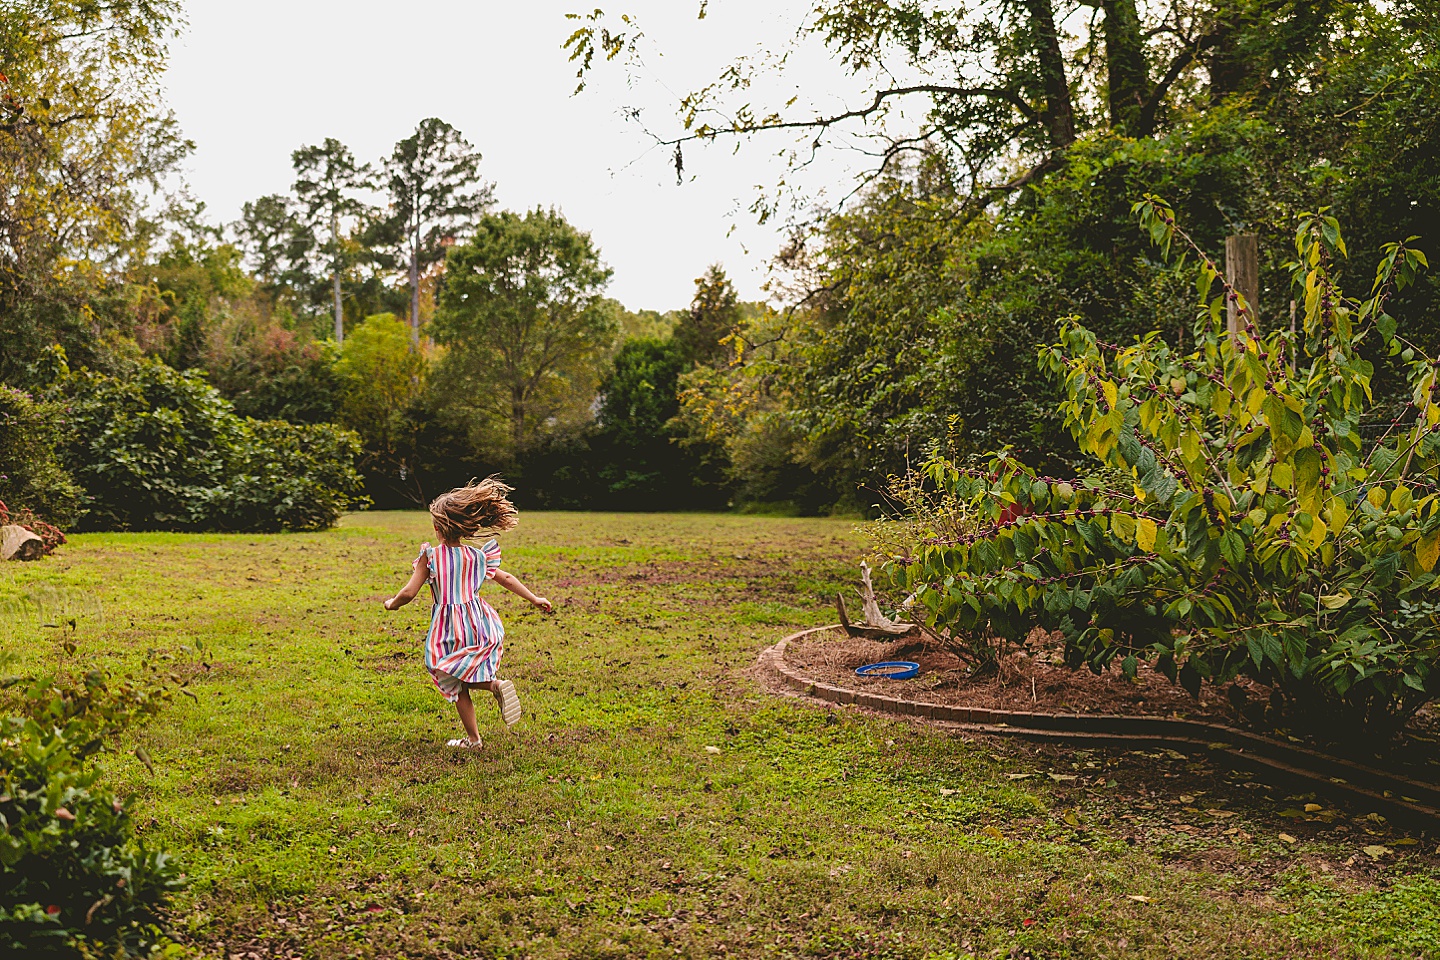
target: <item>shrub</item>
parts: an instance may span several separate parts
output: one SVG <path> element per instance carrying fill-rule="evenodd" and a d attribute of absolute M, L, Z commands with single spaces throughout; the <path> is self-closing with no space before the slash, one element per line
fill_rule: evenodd
<path fill-rule="evenodd" d="M 174 951 L 161 926 L 161 912 L 168 896 L 184 882 L 171 858 L 136 839 L 128 811 L 84 761 L 132 721 L 153 714 L 167 697 L 153 684 L 128 680 L 113 682 L 97 671 L 80 678 L 46 678 L 29 684 L 18 697 L 11 694 L 0 734 L 0 819 L 6 828 L 0 838 L 0 954 L 21 957 L 157 957 Z"/>
<path fill-rule="evenodd" d="M 1044 477 L 1002 453 L 978 468 L 935 457 L 924 469 L 930 482 L 980 523 L 974 532 L 923 538 L 888 566 L 900 587 L 916 591 L 928 625 L 956 636 L 1021 637 L 1036 625 L 1065 632 L 1069 661 L 1101 670 L 1117 660 L 1132 677 L 1142 656 L 1191 689 L 1245 674 L 1272 686 L 1317 733 L 1389 736 L 1440 692 L 1440 607 L 1432 598 L 1440 549 L 1440 442 L 1439 365 L 1400 340 L 1384 303 L 1425 265 L 1424 256 L 1404 243 L 1388 244 L 1367 300 L 1350 300 L 1337 287 L 1335 266 L 1347 253 L 1334 219 L 1307 216 L 1297 234 L 1293 279 L 1305 322 L 1294 343 L 1287 331 L 1261 335 L 1249 306 L 1197 247 L 1201 297 L 1221 287 L 1195 327 L 1195 351 L 1181 355 L 1152 334 L 1125 348 L 1102 343 L 1074 320 L 1061 324 L 1061 342 L 1041 351 L 1042 365 L 1065 380 L 1063 414 L 1081 449 L 1101 466 L 1074 481 Z M 1408 373 L 1412 399 L 1398 418 L 1381 420 L 1379 440 L 1362 439 L 1373 420 L 1370 349 L 1396 355 Z M 1135 207 L 1157 244 L 1190 243 L 1165 204 L 1149 198 Z M 1226 301 L 1241 308 L 1245 330 L 1231 337 L 1224 324 Z"/>
<path fill-rule="evenodd" d="M 256 531 L 319 529 L 333 524 L 343 511 L 364 503 L 355 460 L 360 450 L 355 434 L 329 424 L 301 425 L 239 418 L 229 403 L 197 373 L 179 373 L 158 360 L 137 361 L 125 377 L 84 370 L 69 375 L 58 384 L 74 428 L 62 451 L 64 460 L 86 489 L 89 512 L 84 522 L 88 528 Z"/>
<path fill-rule="evenodd" d="M 333 367 L 339 350 L 333 342 L 310 339 L 282 324 L 273 314 L 259 309 L 252 302 L 226 307 L 209 331 L 201 361 L 210 382 L 233 404 L 238 415 L 303 423 L 335 421 L 343 382 Z"/>
<path fill-rule="evenodd" d="M 27 510 L 44 517 L 60 528 L 67 528 L 78 517 L 83 492 L 60 463 L 55 450 L 66 426 L 62 411 L 55 405 L 38 400 L 28 393 L 0 384 L 0 465 L 0 499 L 13 506 L 17 512 Z"/>

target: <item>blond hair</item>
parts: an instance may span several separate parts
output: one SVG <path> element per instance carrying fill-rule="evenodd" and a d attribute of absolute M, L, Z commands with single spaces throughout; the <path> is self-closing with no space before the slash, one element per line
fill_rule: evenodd
<path fill-rule="evenodd" d="M 518 522 L 518 511 L 507 495 L 514 489 L 494 476 L 481 481 L 473 480 L 465 486 L 452 489 L 436 498 L 430 503 L 429 508 L 437 534 L 448 542 L 474 537 L 482 530 L 504 531 L 514 528 Z"/>

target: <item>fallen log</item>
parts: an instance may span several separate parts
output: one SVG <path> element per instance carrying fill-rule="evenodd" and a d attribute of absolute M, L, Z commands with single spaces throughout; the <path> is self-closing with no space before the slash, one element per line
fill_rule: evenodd
<path fill-rule="evenodd" d="M 44 554 L 44 543 L 40 537 L 26 528 L 17 524 L 8 524 L 0 528 L 0 559 L 26 561 L 40 559 Z"/>

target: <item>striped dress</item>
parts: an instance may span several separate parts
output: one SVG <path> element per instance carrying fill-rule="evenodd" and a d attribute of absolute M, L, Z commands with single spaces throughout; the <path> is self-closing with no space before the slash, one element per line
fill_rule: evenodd
<path fill-rule="evenodd" d="M 464 545 L 455 547 L 423 545 L 422 550 L 429 563 L 429 582 L 434 600 L 425 651 L 425 664 L 437 689 L 452 703 L 457 700 L 463 684 L 494 680 L 503 649 L 504 627 L 496 610 L 477 594 L 484 582 L 493 578 L 500 567 L 501 555 L 498 543 L 493 539 L 479 547 Z"/>

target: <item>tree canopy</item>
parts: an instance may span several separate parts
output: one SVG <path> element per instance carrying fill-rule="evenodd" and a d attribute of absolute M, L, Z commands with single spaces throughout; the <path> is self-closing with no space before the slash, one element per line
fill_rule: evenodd
<path fill-rule="evenodd" d="M 437 376 L 443 379 L 455 404 L 479 411 L 496 411 L 508 421 L 508 442 L 512 451 L 523 450 L 547 420 L 563 415 L 574 398 L 573 381 L 595 375 L 593 360 L 607 347 L 615 331 L 615 319 L 602 303 L 602 292 L 611 277 L 589 235 L 570 225 L 556 210 L 535 209 L 522 215 L 509 212 L 487 215 L 475 225 L 471 239 L 449 250 L 445 280 L 432 330 L 436 341 L 448 349 Z"/>

